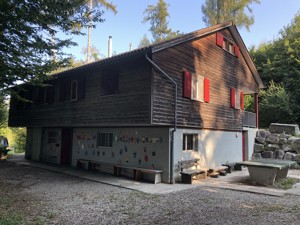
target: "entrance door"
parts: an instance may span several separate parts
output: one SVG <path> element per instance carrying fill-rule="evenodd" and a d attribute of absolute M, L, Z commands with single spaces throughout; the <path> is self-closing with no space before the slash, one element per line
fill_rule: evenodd
<path fill-rule="evenodd" d="M 71 161 L 72 143 L 72 136 L 73 132 L 72 128 L 62 128 L 61 148 L 61 164 L 63 164 L 70 165 Z"/>
<path fill-rule="evenodd" d="M 248 147 L 248 131 L 243 131 L 242 134 L 242 149 L 243 161 L 247 161 L 249 159 L 248 154 L 249 156 Z"/>

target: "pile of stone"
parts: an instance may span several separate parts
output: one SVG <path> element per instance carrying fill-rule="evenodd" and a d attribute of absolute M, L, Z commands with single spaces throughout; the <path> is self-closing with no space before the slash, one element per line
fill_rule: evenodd
<path fill-rule="evenodd" d="M 296 162 L 300 165 L 300 145 L 299 126 L 292 124 L 284 124 L 272 123 L 269 128 L 269 130 L 258 130 L 255 140 L 253 158 L 263 158 L 278 159 L 298 161 Z"/>

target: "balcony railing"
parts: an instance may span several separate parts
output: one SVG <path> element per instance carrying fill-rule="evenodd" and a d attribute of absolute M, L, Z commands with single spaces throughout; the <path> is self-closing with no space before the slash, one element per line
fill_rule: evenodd
<path fill-rule="evenodd" d="M 244 111 L 243 114 L 243 126 L 246 127 L 251 127 L 255 128 L 256 126 L 256 114 L 252 112 L 250 112 Z"/>

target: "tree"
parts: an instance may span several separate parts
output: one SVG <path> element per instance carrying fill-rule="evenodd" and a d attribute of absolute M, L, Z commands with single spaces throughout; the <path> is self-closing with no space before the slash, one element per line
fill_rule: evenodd
<path fill-rule="evenodd" d="M 244 27 L 249 31 L 250 27 L 254 22 L 254 18 L 252 14 L 252 9 L 249 5 L 253 3 L 258 3 L 259 5 L 261 0 L 206 0 L 204 5 L 202 6 L 203 20 L 206 24 L 206 25 L 210 26 L 231 20 L 235 21 L 234 22 L 239 28 Z M 245 10 L 246 8 L 250 15 L 246 14 Z"/>
<path fill-rule="evenodd" d="M 145 34 L 142 39 L 141 39 L 139 44 L 139 48 L 145 47 L 150 45 L 151 43 L 146 34 Z"/>
<path fill-rule="evenodd" d="M 262 78 L 265 84 L 273 80 L 277 83 L 282 83 L 284 88 L 289 95 L 291 99 L 292 104 L 291 106 L 296 117 L 294 122 L 300 123 L 300 59 L 300 14 L 297 14 L 290 24 L 282 29 L 279 37 L 275 40 L 271 42 L 262 44 L 256 49 L 252 47 L 250 50 L 250 54 L 253 59 Z"/>
<path fill-rule="evenodd" d="M 87 63 L 91 62 L 90 61 L 91 55 L 94 53 L 91 53 L 91 36 L 92 22 L 93 16 L 92 11 L 93 13 L 93 8 L 98 7 L 104 6 L 107 9 L 105 10 L 109 10 L 116 14 L 117 13 L 117 9 L 116 6 L 111 3 L 110 3 L 105 0 L 87 0 L 87 3 L 89 7 L 90 12 L 91 12 L 89 16 L 90 21 L 90 25 L 88 27 L 88 37 L 87 50 L 86 55 L 87 53 Z"/>
<path fill-rule="evenodd" d="M 293 111 L 292 104 L 289 94 L 285 90 L 282 83 L 277 85 L 274 81 L 270 81 L 267 89 L 260 91 L 259 98 L 259 122 L 260 126 L 264 128 L 268 127 L 272 123 L 278 122 L 283 123 L 294 123 L 295 119 Z"/>
<path fill-rule="evenodd" d="M 100 52 L 96 47 L 92 45 L 91 47 L 90 45 L 90 62 L 100 60 L 100 59 L 105 57 L 104 55 L 100 53 Z M 81 53 L 85 55 L 87 54 L 88 49 L 84 47 L 84 49 L 83 47 Z"/>
<path fill-rule="evenodd" d="M 175 37 L 180 34 L 179 31 L 174 32 L 169 28 L 168 27 L 168 23 L 167 19 L 169 16 L 168 9 L 167 9 L 169 5 L 163 0 L 159 0 L 157 4 L 158 5 L 148 5 L 144 12 L 145 16 L 143 20 L 144 23 L 149 22 L 150 22 L 151 26 L 149 30 L 151 33 L 154 39 L 154 43 L 160 42 L 160 41 L 168 39 Z"/>
<path fill-rule="evenodd" d="M 80 31 L 72 29 L 77 23 L 84 27 L 90 26 L 89 18 L 90 12 L 85 3 L 86 0 L 46 0 L 42 1 L 30 0 L 14 0 L 8 1 L 0 0 L 0 21 L 5 21 L 5 23 L 1 23 L 0 30 L 0 96 L 8 92 L 7 88 L 14 86 L 21 82 L 29 82 L 35 84 L 39 83 L 48 78 L 47 74 L 56 69 L 65 65 L 68 61 L 63 52 L 63 48 L 77 45 L 70 39 L 65 39 L 55 38 L 55 43 L 52 42 L 52 36 L 59 31 L 67 35 L 83 35 Z M 103 12 L 95 10 L 93 12 L 93 24 L 97 22 L 102 22 L 101 16 Z M 56 59 L 55 63 L 52 58 L 54 51 L 56 54 Z"/>
<path fill-rule="evenodd" d="M 0 95 L 0 128 L 6 127 L 7 126 L 7 122 L 8 112 L 7 105 L 3 96 Z"/>

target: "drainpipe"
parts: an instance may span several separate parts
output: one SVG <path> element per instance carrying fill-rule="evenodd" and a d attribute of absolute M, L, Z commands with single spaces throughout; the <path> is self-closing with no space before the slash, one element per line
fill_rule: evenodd
<path fill-rule="evenodd" d="M 174 87 L 175 88 L 174 95 L 175 93 L 174 100 L 174 127 L 172 131 L 171 132 L 171 141 L 170 158 L 170 184 L 172 184 L 174 183 L 173 179 L 174 177 L 173 173 L 174 157 L 174 133 L 176 132 L 177 126 L 177 83 L 165 72 L 156 64 L 148 57 L 147 53 L 145 54 L 146 58 L 155 69 L 159 71 L 162 75 L 166 77 Z"/>

